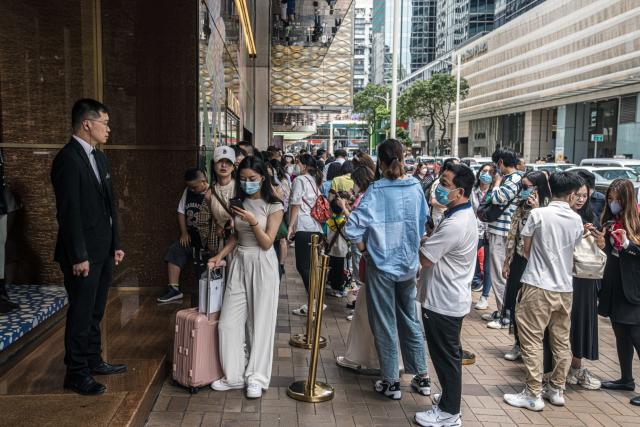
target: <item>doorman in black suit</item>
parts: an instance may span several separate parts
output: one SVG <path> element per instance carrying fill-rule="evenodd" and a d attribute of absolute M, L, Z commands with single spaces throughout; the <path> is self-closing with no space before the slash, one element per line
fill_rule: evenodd
<path fill-rule="evenodd" d="M 127 366 L 109 364 L 102 359 L 100 325 L 104 312 L 114 264 L 118 265 L 125 258 L 118 239 L 118 225 L 109 164 L 104 153 L 95 148 L 97 144 L 105 144 L 110 136 L 109 115 L 106 106 L 92 99 L 81 99 L 74 104 L 72 111 L 73 136 L 59 152 L 53 162 L 51 177 L 56 197 L 57 217 L 59 228 L 55 251 L 55 261 L 60 264 L 69 301 L 65 334 L 65 362 L 67 370 L 63 387 L 85 395 L 103 394 L 106 389 L 104 385 L 95 381 L 92 375 L 105 375 L 126 372 Z"/>

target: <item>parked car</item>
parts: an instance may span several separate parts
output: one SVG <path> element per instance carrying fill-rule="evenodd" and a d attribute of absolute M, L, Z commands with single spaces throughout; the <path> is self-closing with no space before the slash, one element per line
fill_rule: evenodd
<path fill-rule="evenodd" d="M 476 156 L 472 157 L 466 157 L 460 158 L 461 162 L 468 162 L 470 166 L 476 164 L 480 165 L 493 162 L 492 161 L 492 157 L 487 157 Z"/>
<path fill-rule="evenodd" d="M 593 173 L 596 178 L 596 189 L 601 192 L 605 193 L 613 180 L 621 178 L 632 181 L 637 191 L 640 186 L 640 177 L 633 169 L 625 167 L 610 167 L 578 166 L 567 169 L 568 172 L 579 170 L 587 170 Z"/>
<path fill-rule="evenodd" d="M 564 171 L 576 166 L 575 164 L 565 163 L 536 163 L 534 164 L 526 164 L 526 172 L 535 171 L 545 171 L 551 174 L 555 172 Z"/>
<path fill-rule="evenodd" d="M 636 174 L 640 174 L 640 159 L 628 159 L 624 158 L 620 159 L 616 158 L 591 158 L 587 159 L 583 159 L 580 163 L 580 166 L 589 166 L 600 167 L 604 166 L 625 167 L 633 169 Z"/>

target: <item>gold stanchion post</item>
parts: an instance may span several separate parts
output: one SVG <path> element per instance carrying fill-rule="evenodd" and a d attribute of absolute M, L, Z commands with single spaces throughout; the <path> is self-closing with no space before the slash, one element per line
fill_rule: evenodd
<path fill-rule="evenodd" d="M 313 327 L 315 296 L 319 288 L 324 290 L 324 282 L 320 282 L 319 273 L 318 262 L 320 239 L 318 235 L 313 235 L 311 245 L 309 288 L 308 292 L 307 317 L 307 322 L 306 333 L 292 335 L 290 339 L 290 345 L 298 348 L 311 349 L 313 342 Z M 319 345 L 321 349 L 327 346 L 327 342 L 324 337 L 320 337 Z"/>
<path fill-rule="evenodd" d="M 316 309 L 316 316 L 315 331 L 311 355 L 309 373 L 307 380 L 297 381 L 290 385 L 287 392 L 288 396 L 296 400 L 300 401 L 316 403 L 331 400 L 334 396 L 334 390 L 332 386 L 326 383 L 316 381 L 318 360 L 320 347 L 319 342 L 321 329 L 322 311 L 322 305 L 324 302 L 324 286 L 326 281 L 329 262 L 329 256 L 321 255 L 320 279 L 317 285 L 319 286 L 318 299 Z"/>

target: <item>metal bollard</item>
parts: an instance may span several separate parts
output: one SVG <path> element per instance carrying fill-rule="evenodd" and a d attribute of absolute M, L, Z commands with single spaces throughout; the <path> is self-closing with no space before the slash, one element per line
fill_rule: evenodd
<path fill-rule="evenodd" d="M 320 338 L 322 315 L 322 306 L 324 302 L 324 287 L 327 277 L 329 261 L 329 256 L 323 254 L 320 258 L 319 274 L 320 278 L 317 284 L 319 286 L 318 299 L 316 309 L 316 317 L 314 338 L 312 343 L 310 365 L 308 379 L 294 382 L 289 387 L 287 391 L 288 396 L 299 401 L 316 403 L 331 400 L 334 396 L 334 390 L 332 386 L 326 383 L 316 381 L 320 344 Z"/>
<path fill-rule="evenodd" d="M 308 308 L 306 333 L 292 335 L 289 342 L 291 346 L 307 349 L 312 349 L 314 328 L 313 325 L 313 319 L 318 316 L 315 310 L 316 316 L 314 316 L 315 295 L 321 291 L 324 293 L 324 282 L 321 282 L 318 276 L 319 270 L 318 263 L 320 240 L 319 235 L 313 235 L 311 245 L 310 269 L 309 286 L 307 310 Z M 320 337 L 319 342 L 320 348 L 326 347 L 327 341 L 324 337 Z M 320 308 L 322 312 L 322 304 Z"/>

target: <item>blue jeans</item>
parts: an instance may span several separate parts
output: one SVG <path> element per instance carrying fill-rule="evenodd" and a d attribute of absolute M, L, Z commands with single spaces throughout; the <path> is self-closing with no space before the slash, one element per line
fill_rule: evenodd
<path fill-rule="evenodd" d="M 378 270 L 369 256 L 367 256 L 366 273 L 368 316 L 380 364 L 381 379 L 392 384 L 399 380 L 398 355 L 397 349 L 399 340 L 406 374 L 427 374 L 426 355 L 422 331 L 416 312 L 416 282 L 415 277 L 405 281 L 396 281 L 386 273 Z"/>
<path fill-rule="evenodd" d="M 487 239 L 479 238 L 478 249 L 484 246 L 484 263 L 483 261 L 484 279 L 482 292 L 482 296 L 487 297 L 489 296 L 492 287 L 490 271 L 490 264 L 489 243 Z M 473 278 L 472 285 L 474 287 L 482 281 L 482 275 L 480 269 L 478 258 L 476 262 L 476 267 L 475 274 Z"/>

